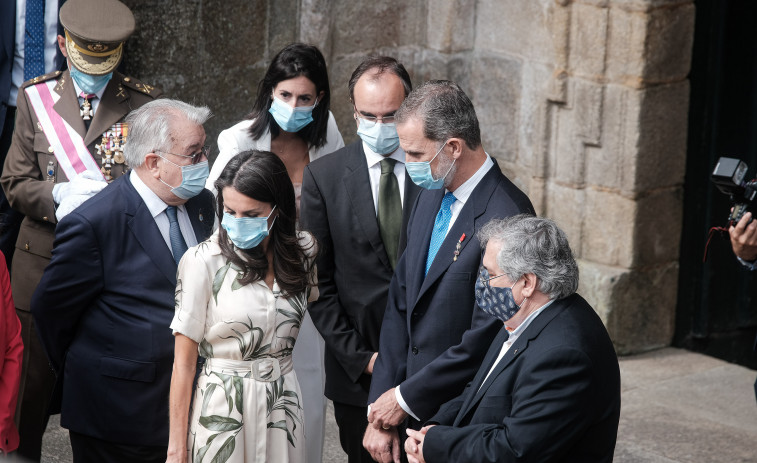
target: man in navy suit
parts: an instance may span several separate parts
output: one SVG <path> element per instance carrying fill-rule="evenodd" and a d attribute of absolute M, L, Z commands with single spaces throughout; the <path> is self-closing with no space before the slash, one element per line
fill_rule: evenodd
<path fill-rule="evenodd" d="M 379 353 L 374 369 L 369 398 L 370 410 L 364 444 L 375 460 L 385 462 L 399 460 L 401 447 L 397 427 L 410 415 L 409 427 L 416 429 L 436 412 L 440 405 L 461 393 L 465 385 L 472 379 L 499 327 L 495 318 L 474 309 L 473 289 L 481 256 L 475 232 L 490 219 L 534 212 L 528 197 L 506 178 L 482 146 L 479 125 L 472 103 L 457 84 L 447 81 L 431 81 L 412 91 L 395 115 L 400 143 L 406 154 L 406 169 L 410 179 L 423 188 L 413 208 L 407 227 L 407 248 L 399 261 L 392 280 L 380 336 Z"/>
<path fill-rule="evenodd" d="M 208 108 L 192 106 L 176 100 L 160 99 L 145 104 L 126 118 L 131 133 L 123 154 L 132 169 L 58 222 L 52 258 L 32 299 L 32 312 L 43 344 L 62 388 L 61 425 L 69 429 L 74 461 L 165 462 L 168 440 L 168 394 L 172 368 L 174 340 L 169 326 L 173 316 L 177 263 L 185 250 L 208 237 L 214 221 L 212 194 L 203 188 L 208 174 L 203 124 L 211 114 Z"/>
<path fill-rule="evenodd" d="M 404 66 L 391 57 L 381 56 L 365 59 L 354 71 L 349 82 L 359 140 L 308 165 L 304 171 L 301 206 L 301 225 L 316 237 L 320 248 L 317 264 L 320 297 L 307 308 L 327 344 L 325 395 L 332 400 L 341 443 L 350 463 L 374 461 L 362 446 L 362 438 L 367 426 L 367 400 L 373 368 L 379 347 L 379 334 L 387 299 L 388 288 L 397 262 L 406 245 L 405 230 L 410 211 L 420 190 L 405 174 L 405 155 L 400 146 L 393 119 L 394 114 L 411 90 L 410 78 Z"/>
<path fill-rule="evenodd" d="M 601 320 L 588 303 L 575 292 L 578 286 L 578 268 L 564 233 L 549 219 L 521 216 L 489 222 L 479 233 L 479 240 L 486 249 L 475 291 L 476 301 L 481 310 L 499 319 L 500 330 L 475 377 L 460 396 L 444 405 L 421 431 L 409 430 L 405 446 L 410 462 L 513 462 L 518 461 L 604 463 L 612 463 L 620 413 L 620 376 L 617 358 L 610 338 Z"/>

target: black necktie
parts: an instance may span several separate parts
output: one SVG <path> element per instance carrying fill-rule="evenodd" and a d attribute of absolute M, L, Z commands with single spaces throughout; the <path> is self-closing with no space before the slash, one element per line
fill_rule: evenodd
<path fill-rule="evenodd" d="M 378 203 L 378 223 L 380 232 L 392 269 L 396 266 L 400 232 L 402 221 L 402 206 L 399 188 L 397 179 L 394 173 L 394 166 L 397 161 L 390 158 L 385 158 L 380 162 L 381 166 L 381 174 L 379 182 Z"/>

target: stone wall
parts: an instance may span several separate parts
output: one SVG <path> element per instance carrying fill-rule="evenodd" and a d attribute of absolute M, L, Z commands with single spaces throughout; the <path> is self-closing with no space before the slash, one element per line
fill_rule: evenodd
<path fill-rule="evenodd" d="M 138 30 L 127 46 L 127 71 L 161 87 L 171 96 L 209 105 L 217 116 L 207 125 L 210 141 L 222 130 L 243 117 L 251 106 L 257 83 L 273 55 L 288 42 L 299 40 L 317 44 L 329 62 L 333 109 L 346 143 L 356 138 L 346 83 L 353 69 L 367 54 L 378 53 L 394 55 L 406 65 L 415 83 L 438 78 L 456 80 L 472 98 L 481 122 L 484 146 L 512 180 L 529 194 L 539 214 L 554 218 L 568 234 L 581 266 L 580 291 L 601 314 L 620 354 L 668 345 L 672 339 L 676 300 L 689 89 L 687 81 L 695 20 L 693 0 L 342 0 L 125 0 L 137 16 Z"/>

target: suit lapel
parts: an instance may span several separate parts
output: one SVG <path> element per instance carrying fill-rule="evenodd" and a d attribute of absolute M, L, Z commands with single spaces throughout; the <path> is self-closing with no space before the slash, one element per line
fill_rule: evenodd
<path fill-rule="evenodd" d="M 131 183 L 128 175 L 124 175 L 124 183 L 123 190 L 127 205 L 125 213 L 128 217 L 127 225 L 145 252 L 164 276 L 174 285 L 176 284 L 176 274 L 177 268 L 173 256 L 148 208 Z"/>
<path fill-rule="evenodd" d="M 537 316 L 504 355 L 487 379 L 485 383 L 481 384 L 481 382 L 485 376 L 477 376 L 478 380 L 474 385 L 478 389 L 473 397 L 460 411 L 456 420 L 461 420 L 478 404 L 497 377 L 505 371 L 517 357 L 523 354 L 529 346 L 530 342 L 538 336 L 545 326 L 547 326 L 555 317 L 565 309 L 566 304 L 555 302 Z"/>
<path fill-rule="evenodd" d="M 58 114 L 84 139 L 86 132 L 84 122 L 80 114 L 80 109 L 75 89 L 68 70 L 67 70 L 59 78 L 53 90 L 61 96 L 53 107 Z"/>
<path fill-rule="evenodd" d="M 402 229 L 400 234 L 399 251 L 401 256 L 407 244 L 407 225 L 416 200 L 420 192 L 421 188 L 414 183 L 409 177 L 409 175 L 405 175 L 405 182 L 403 204 Z"/>
<path fill-rule="evenodd" d="M 121 84 L 121 75 L 115 72 L 107 85 L 94 117 L 84 138 L 85 145 L 89 146 L 94 141 L 110 128 L 114 124 L 123 118 L 129 111 L 128 98 L 127 93 L 123 88 Z"/>
<path fill-rule="evenodd" d="M 478 390 L 487 374 L 492 367 L 501 349 L 503 344 L 507 341 L 509 334 L 504 325 L 493 341 L 479 369 L 470 384 L 470 388 L 466 388 L 467 396 L 456 417 L 453 426 L 457 426 L 466 414 L 462 412 L 470 409 L 470 405 L 474 399 L 478 394 Z"/>
<path fill-rule="evenodd" d="M 345 169 L 343 181 L 352 210 L 358 220 L 365 235 L 368 239 L 374 251 L 385 266 L 391 268 L 381 236 L 377 221 L 375 208 L 370 207 L 374 202 L 371 190 L 368 169 L 361 143 L 356 150 L 352 151 Z"/>
<path fill-rule="evenodd" d="M 214 212 L 212 208 L 212 198 L 207 198 L 205 191 L 196 197 L 191 199 L 185 203 L 185 207 L 189 216 L 197 242 L 199 243 L 207 239 L 211 233 L 214 220 Z"/>
<path fill-rule="evenodd" d="M 477 229 L 475 222 L 486 210 L 490 198 L 502 174 L 495 163 L 476 186 L 463 207 L 454 223 L 442 243 L 434 261 L 429 269 L 416 299 L 416 303 L 431 286 L 444 274 L 453 262 L 454 254 L 458 242 L 464 233 L 466 238 L 461 242 L 461 253 L 472 240 Z M 433 222 L 438 211 L 438 206 L 431 221 L 431 228 L 433 228 Z M 431 234 L 430 229 L 426 241 L 426 252 Z M 443 190 L 439 191 L 443 197 Z M 441 204 L 441 196 L 438 203 Z"/>
<path fill-rule="evenodd" d="M 421 288 L 424 283 L 425 264 L 434 223 L 444 195 L 444 190 L 428 190 L 419 192 L 414 220 L 418 230 L 407 237 L 408 241 L 406 250 L 407 254 L 406 258 L 408 286 L 407 290 L 410 295 L 415 294 L 415 302 L 420 298 Z M 407 311 L 411 312 L 413 308 L 409 307 Z"/>

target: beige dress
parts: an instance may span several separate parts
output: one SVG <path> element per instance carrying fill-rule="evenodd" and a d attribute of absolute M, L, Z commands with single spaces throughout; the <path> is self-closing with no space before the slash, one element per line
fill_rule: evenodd
<path fill-rule="evenodd" d="M 197 462 L 306 462 L 301 390 L 292 366 L 292 352 L 308 302 L 317 299 L 318 293 L 313 269 L 312 287 L 305 293 L 287 297 L 282 296 L 275 281 L 272 291 L 262 280 L 241 286 L 236 278 L 242 274 L 221 254 L 217 231 L 210 239 L 188 250 L 180 262 L 177 278 L 176 312 L 170 328 L 199 343 L 199 354 L 207 359 L 197 382 L 190 417 L 188 441 L 189 460 Z M 300 240 L 311 258 L 315 253 L 311 235 L 300 232 Z"/>

